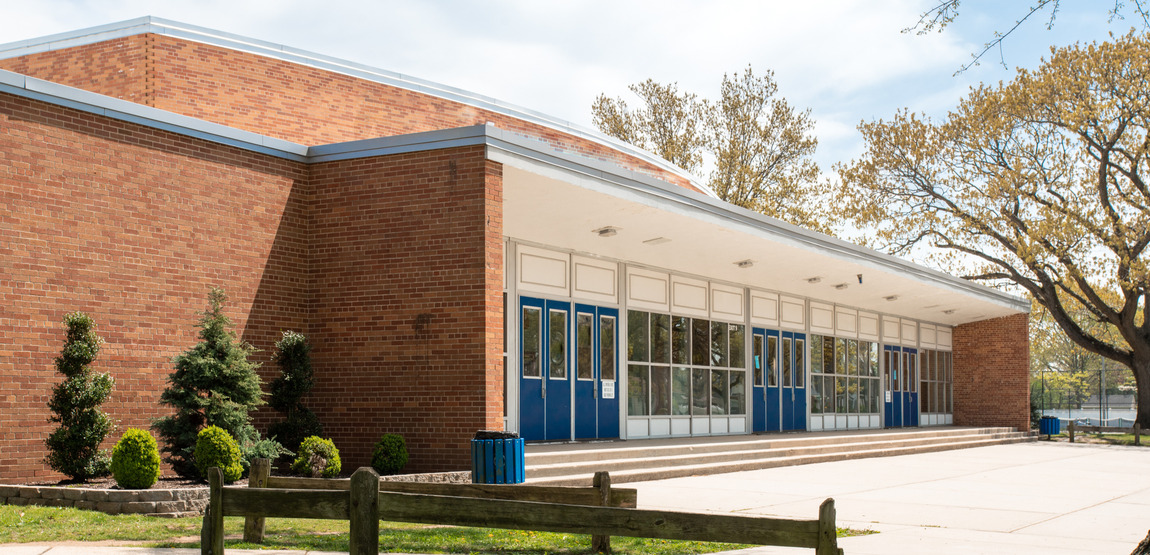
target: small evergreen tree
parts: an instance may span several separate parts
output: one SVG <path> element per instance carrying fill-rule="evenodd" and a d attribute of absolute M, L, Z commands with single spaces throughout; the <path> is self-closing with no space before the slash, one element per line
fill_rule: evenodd
<path fill-rule="evenodd" d="M 161 403 L 175 408 L 175 414 L 156 420 L 153 425 L 164 442 L 165 461 L 182 477 L 199 477 L 194 455 L 198 431 L 207 426 L 218 426 L 235 438 L 244 454 L 244 464 L 255 456 L 277 457 L 284 449 L 276 442 L 262 439 L 250 422 L 250 412 L 264 403 L 257 369 L 260 365 L 247 359 L 255 350 L 247 343 L 237 341 L 231 322 L 222 312 L 226 297 L 223 290 L 214 287 L 209 294 L 210 309 L 203 314 L 198 324 L 200 343 L 173 359 L 176 369 L 168 378 L 169 386 L 161 393 Z"/>
<path fill-rule="evenodd" d="M 314 384 L 314 377 L 310 360 L 310 347 L 304 335 L 293 331 L 284 331 L 282 339 L 275 344 L 276 350 L 274 359 L 281 368 L 281 375 L 271 383 L 269 403 L 275 410 L 286 413 L 286 419 L 270 426 L 268 433 L 290 450 L 298 450 L 302 441 L 311 436 L 322 436 L 322 427 L 316 415 L 302 404 L 301 400 L 307 394 Z"/>
<path fill-rule="evenodd" d="M 44 461 L 53 469 L 77 481 L 109 474 L 110 456 L 98 447 L 113 429 L 112 420 L 98 407 L 110 397 L 114 381 L 107 373 L 98 374 L 91 371 L 88 366 L 97 355 L 104 340 L 96 334 L 94 321 L 83 312 L 71 312 L 64 317 L 67 328 L 66 342 L 60 356 L 55 359 L 56 369 L 67 378 L 56 385 L 48 405 L 54 414 L 49 420 L 61 425 L 45 440 L 49 453 Z"/>

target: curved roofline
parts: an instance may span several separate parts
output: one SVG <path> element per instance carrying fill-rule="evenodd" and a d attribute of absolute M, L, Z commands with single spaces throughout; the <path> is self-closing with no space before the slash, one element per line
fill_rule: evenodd
<path fill-rule="evenodd" d="M 0 60 L 9 58 L 85 45 L 147 33 L 170 36 L 300 64 L 429 95 L 483 109 L 553 129 L 583 139 L 595 142 L 635 157 L 671 174 L 684 178 L 694 187 L 709 197 L 719 198 L 711 188 L 689 172 L 650 152 L 604 134 L 543 113 L 458 88 L 346 60 L 257 39 L 151 16 L 144 17 L 0 45 Z"/>

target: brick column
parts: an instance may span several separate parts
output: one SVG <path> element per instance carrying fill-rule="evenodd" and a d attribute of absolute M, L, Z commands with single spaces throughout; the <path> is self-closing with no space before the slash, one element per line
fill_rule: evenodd
<path fill-rule="evenodd" d="M 975 322 L 956 327 L 953 334 L 954 424 L 966 426 L 1007 426 L 1022 430 L 1029 430 L 1029 342 L 1027 313 Z"/>

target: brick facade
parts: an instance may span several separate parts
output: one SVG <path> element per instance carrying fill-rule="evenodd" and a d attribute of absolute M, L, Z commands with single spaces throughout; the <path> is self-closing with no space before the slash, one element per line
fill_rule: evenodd
<path fill-rule="evenodd" d="M 954 424 L 968 426 L 1008 426 L 1024 431 L 1030 427 L 1028 314 L 1017 314 L 1010 316 L 975 322 L 955 327 L 953 331 Z"/>
<path fill-rule="evenodd" d="M 605 145 L 507 115 L 427 94 L 300 64 L 173 37 L 148 33 L 85 46 L 68 48 L 0 60 L 0 68 L 217 123 L 307 145 L 318 145 L 493 123 L 501 128 L 546 142 L 553 150 L 611 163 L 693 190 L 687 179 Z"/>
<path fill-rule="evenodd" d="M 122 429 L 145 426 L 167 411 L 156 403 L 172 369 L 171 358 L 197 342 L 195 323 L 211 286 L 223 286 L 231 297 L 226 310 L 241 337 L 255 346 L 265 384 L 278 374 L 269 358 L 283 329 L 306 332 L 313 344 L 318 383 L 309 401 L 340 448 L 348 468 L 369 464 L 371 444 L 384 432 L 398 432 L 408 438 L 412 472 L 468 469 L 467 441 L 476 429 L 502 429 L 502 166 L 487 160 L 482 146 L 308 165 L 163 132 L 0 93 L 0 216 L 5 233 L 0 252 L 7 268 L 0 280 L 0 297 L 7 299 L 0 315 L 0 382 L 6 384 L 0 400 L 0 481 L 17 482 L 50 475 L 43 464 L 45 436 L 53 429 L 46 406 L 52 385 L 60 381 L 52 362 L 63 344 L 63 313 L 78 309 L 92 315 L 106 344 L 93 366 L 116 377 L 114 397 L 104 406 Z M 261 429 L 280 415 L 266 408 L 256 418 Z"/>
<path fill-rule="evenodd" d="M 77 309 L 93 316 L 106 343 L 93 367 L 116 377 L 115 393 L 105 406 L 121 429 L 144 426 L 164 412 L 156 401 L 172 368 L 170 359 L 195 343 L 197 312 L 206 309 L 208 288 L 223 285 L 231 298 L 227 310 L 243 337 L 264 351 L 258 357 L 266 360 L 280 329 L 303 327 L 307 310 L 306 259 L 305 208 L 302 203 L 308 168 L 299 164 L 0 93 L 0 224 L 3 228 L 0 325 L 0 465 L 0 480 L 18 481 L 45 474 L 43 440 L 53 428 L 46 405 L 52 386 L 62 379 L 52 365 L 64 341 L 63 315 Z"/>

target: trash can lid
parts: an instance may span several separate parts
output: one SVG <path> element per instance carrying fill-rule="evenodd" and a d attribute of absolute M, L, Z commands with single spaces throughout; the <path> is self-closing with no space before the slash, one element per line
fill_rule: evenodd
<path fill-rule="evenodd" d="M 508 439 L 516 439 L 520 436 L 515 432 L 487 430 L 476 431 L 474 438 L 476 440 L 485 440 Z"/>

